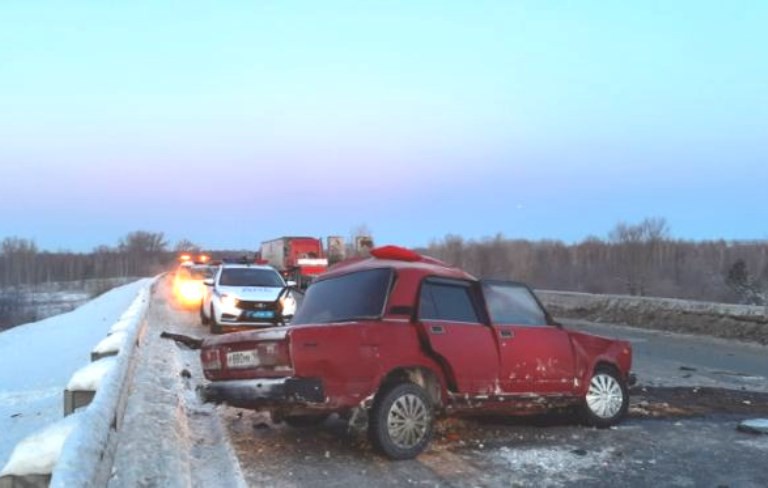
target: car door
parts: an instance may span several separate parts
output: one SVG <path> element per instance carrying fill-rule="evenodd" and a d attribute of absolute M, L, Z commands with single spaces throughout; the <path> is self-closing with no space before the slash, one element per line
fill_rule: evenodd
<path fill-rule="evenodd" d="M 418 317 L 420 326 L 430 348 L 446 368 L 451 379 L 459 392 L 471 394 L 489 394 L 494 392 L 497 384 L 499 368 L 499 359 L 493 329 L 484 322 L 478 288 L 470 282 L 460 280 L 437 278 L 428 278 L 422 283 L 419 296 Z"/>
<path fill-rule="evenodd" d="M 575 363 L 573 347 L 568 333 L 559 326 L 554 323 L 528 287 L 520 283 L 487 280 L 482 282 L 483 295 L 491 325 L 499 345 L 500 365 L 500 386 L 504 391 L 512 393 L 572 393 L 574 388 Z"/>

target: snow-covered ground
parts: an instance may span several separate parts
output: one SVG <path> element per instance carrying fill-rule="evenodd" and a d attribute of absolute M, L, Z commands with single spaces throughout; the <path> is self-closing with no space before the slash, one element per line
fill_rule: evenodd
<path fill-rule="evenodd" d="M 6 463 L 15 445 L 23 438 L 62 418 L 63 414 L 63 391 L 73 373 L 90 362 L 90 349 L 108 334 L 109 329 L 129 307 L 142 287 L 147 286 L 147 280 L 140 280 L 112 290 L 68 313 L 32 323 L 18 326 L 0 333 L 0 468 Z"/>

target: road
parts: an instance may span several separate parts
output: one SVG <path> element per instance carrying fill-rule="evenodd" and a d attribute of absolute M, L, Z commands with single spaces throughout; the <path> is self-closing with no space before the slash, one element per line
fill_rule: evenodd
<path fill-rule="evenodd" d="M 623 338 L 632 342 L 634 358 L 634 370 L 644 384 L 662 386 L 707 386 L 743 389 L 755 391 L 768 391 L 768 347 L 760 345 L 708 337 L 687 335 L 648 329 L 648 330 L 616 325 L 597 324 L 580 321 L 567 321 L 563 323 L 569 327 L 604 336 Z"/>
<path fill-rule="evenodd" d="M 768 471 L 763 468 L 768 451 L 768 437 L 740 433 L 735 428 L 742 418 L 768 417 L 768 398 L 765 349 L 724 341 L 668 335 L 635 329 L 578 323 L 569 325 L 607 335 L 626 337 L 633 341 L 640 384 L 634 388 L 629 418 L 615 428 L 604 430 L 582 427 L 565 415 L 541 418 L 445 419 L 437 423 L 435 440 L 428 450 L 413 461 L 392 462 L 373 452 L 364 438 L 348 431 L 344 422 L 332 417 L 321 427 L 298 429 L 272 422 L 267 415 L 258 412 L 201 404 L 194 391 L 203 381 L 196 353 L 173 341 L 158 338 L 162 330 L 199 337 L 207 335 L 195 312 L 177 309 L 167 297 L 167 286 L 161 286 L 151 302 L 146 344 L 136 375 L 138 382 L 128 408 L 126 430 L 146 432 L 120 441 L 113 486 L 274 486 L 281 487 L 322 486 L 345 487 L 374 486 L 651 486 L 768 486 Z"/>

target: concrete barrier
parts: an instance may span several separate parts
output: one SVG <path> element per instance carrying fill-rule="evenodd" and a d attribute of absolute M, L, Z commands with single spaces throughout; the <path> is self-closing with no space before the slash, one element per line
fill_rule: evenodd
<path fill-rule="evenodd" d="M 129 330 L 119 330 L 106 337 L 95 346 L 91 353 L 91 361 L 97 361 L 103 358 L 113 356 L 117 356 L 123 346 L 124 345 L 129 334 Z"/>
<path fill-rule="evenodd" d="M 91 363 L 74 373 L 64 391 L 64 415 L 67 416 L 73 413 L 77 410 L 90 404 L 103 379 L 107 374 L 111 368 L 115 367 L 116 361 L 115 357 L 106 357 Z"/>
<path fill-rule="evenodd" d="M 64 488 L 94 486 L 106 486 L 110 475 L 118 436 L 123 424 L 123 419 L 130 383 L 136 363 L 136 350 L 139 346 L 146 325 L 145 318 L 154 284 L 150 288 L 144 288 L 132 306 L 137 304 L 134 325 L 110 335 L 94 349 L 92 356 L 97 356 L 111 350 L 115 344 L 119 344 L 118 353 L 111 359 L 116 363 L 101 377 L 99 386 L 90 404 L 78 414 L 83 415 L 83 427 L 75 430 L 67 440 L 61 455 L 53 471 L 50 486 Z M 98 361 L 106 358 L 102 356 Z"/>
<path fill-rule="evenodd" d="M 130 313 L 134 313 L 135 321 L 132 326 L 112 334 L 125 333 L 125 340 L 114 358 L 115 364 L 103 377 L 92 401 L 85 409 L 77 413 L 83 416 L 82 427 L 75 430 L 66 441 L 60 457 L 53 470 L 50 486 L 58 488 L 106 486 L 110 478 L 118 437 L 123 425 L 123 419 L 131 382 L 136 365 L 137 350 L 141 345 L 146 327 L 145 315 L 148 309 L 151 295 L 156 288 L 160 276 L 155 277 L 150 287 L 143 289 L 140 295 L 122 318 L 127 318 Z"/>
<path fill-rule="evenodd" d="M 736 339 L 768 344 L 768 311 L 767 307 L 715 303 L 687 300 L 614 295 L 599 295 L 583 293 L 537 290 L 536 294 L 552 315 L 558 318 L 584 320 L 595 322 L 621 324 L 644 328 L 677 332 L 706 335 L 729 339 Z"/>

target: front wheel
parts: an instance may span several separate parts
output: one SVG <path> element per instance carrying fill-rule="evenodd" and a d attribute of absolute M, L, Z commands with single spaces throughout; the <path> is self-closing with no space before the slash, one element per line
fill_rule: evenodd
<path fill-rule="evenodd" d="M 425 391 L 419 386 L 413 383 L 401 383 L 392 386 L 380 393 L 372 409 L 369 430 L 370 439 L 376 448 L 392 459 L 400 460 L 413 458 L 423 451 L 431 440 L 433 428 L 434 415 L 431 401 Z"/>
<path fill-rule="evenodd" d="M 204 326 L 208 325 L 210 321 L 210 319 L 205 315 L 204 310 L 204 304 L 201 303 L 200 309 L 199 312 L 201 323 Z"/>
<path fill-rule="evenodd" d="M 628 387 L 625 382 L 613 368 L 605 367 L 599 367 L 595 371 L 590 381 L 583 408 L 585 421 L 589 425 L 601 428 L 609 427 L 617 423 L 627 413 L 629 401 Z"/>

